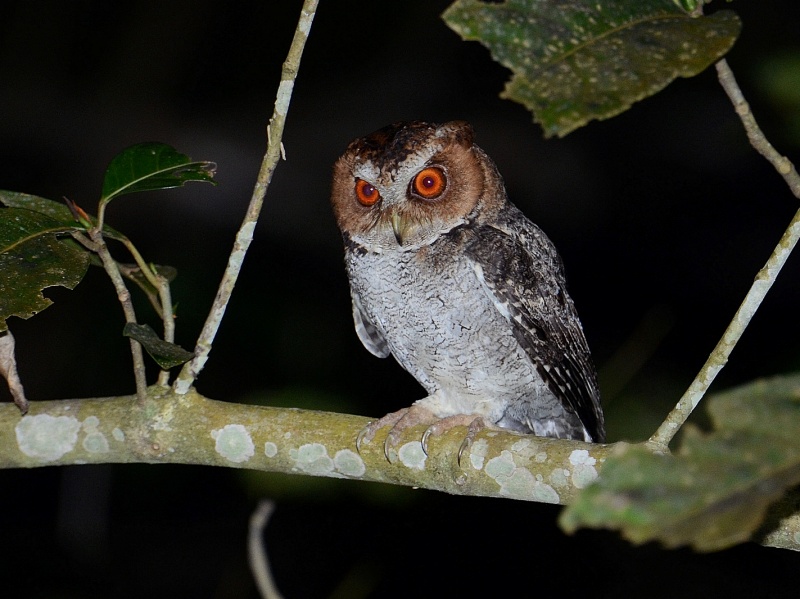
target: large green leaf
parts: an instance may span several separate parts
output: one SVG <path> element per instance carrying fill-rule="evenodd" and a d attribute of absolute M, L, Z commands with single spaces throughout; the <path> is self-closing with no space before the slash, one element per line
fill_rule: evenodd
<path fill-rule="evenodd" d="M 633 103 L 659 91 L 676 78 L 696 75 L 727 52 L 734 42 L 740 29 L 739 17 L 729 11 L 720 11 L 706 17 L 692 18 L 672 0 L 575 0 L 568 2 L 555 2 L 551 0 L 507 0 L 501 3 L 485 3 L 478 0 L 456 0 L 443 14 L 444 21 L 465 40 L 477 40 L 489 48 L 494 59 L 514 72 L 502 96 L 524 104 L 543 127 L 546 136 L 563 136 L 593 119 L 605 119 L 624 111 Z"/>
<path fill-rule="evenodd" d="M 716 430 L 705 435 L 692 426 L 686 427 L 683 441 L 677 455 L 657 455 L 642 446 L 628 446 L 606 460 L 599 479 L 589 487 L 562 513 L 561 525 L 570 532 L 582 526 L 618 529 L 630 540 L 638 543 L 657 540 L 671 547 L 687 544 L 701 551 L 718 550 L 749 539 L 762 523 L 768 507 L 786 491 L 800 483 L 800 375 L 754 383 L 708 399 L 708 405 Z"/>
<path fill-rule="evenodd" d="M 45 214 L 19 208 L 2 208 L 0 212 L 0 331 L 7 330 L 5 320 L 12 315 L 26 319 L 49 306 L 53 302 L 40 292 L 47 287 L 58 285 L 71 289 L 77 285 L 86 273 L 89 260 L 87 252 L 70 239 L 58 239 L 57 235 L 67 232 L 73 228 Z"/>
<path fill-rule="evenodd" d="M 216 167 L 215 163 L 206 161 L 193 161 L 187 156 L 178 152 L 169 145 L 155 142 L 148 142 L 135 145 L 124 150 L 113 159 L 107 168 L 102 189 L 101 203 L 105 203 L 120 195 L 143 191 L 179 187 L 190 181 L 202 181 L 215 183 L 213 178 Z"/>

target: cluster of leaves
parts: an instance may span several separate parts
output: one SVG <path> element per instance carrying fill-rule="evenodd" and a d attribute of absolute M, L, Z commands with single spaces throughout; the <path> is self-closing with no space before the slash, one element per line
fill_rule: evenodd
<path fill-rule="evenodd" d="M 59 202 L 18 192 L 0 191 L 0 202 L 6 207 L 0 211 L 0 334 L 7 330 L 6 320 L 11 316 L 30 318 L 53 303 L 41 293 L 45 288 L 57 285 L 72 289 L 83 279 L 90 264 L 103 264 L 98 255 L 105 250 L 104 239 L 112 239 L 126 245 L 135 260 L 135 265 L 117 264 L 120 273 L 142 289 L 164 319 L 172 319 L 172 314 L 164 314 L 159 303 L 159 281 L 170 281 L 175 275 L 174 269 L 146 264 L 129 239 L 103 222 L 106 208 L 111 201 L 123 195 L 137 192 L 178 187 L 190 181 L 214 182 L 215 164 L 204 161 L 194 161 L 167 145 L 159 143 L 142 143 L 124 150 L 111 161 L 106 171 L 98 204 L 98 217 L 90 216 L 73 201 Z M 139 340 L 164 369 L 190 360 L 192 354 L 157 337 L 151 329 L 128 323 L 125 334 Z"/>

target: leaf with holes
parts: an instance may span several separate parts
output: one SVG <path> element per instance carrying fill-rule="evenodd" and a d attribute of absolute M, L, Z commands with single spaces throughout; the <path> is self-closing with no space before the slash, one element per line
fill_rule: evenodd
<path fill-rule="evenodd" d="M 59 239 L 57 235 L 67 233 L 73 228 L 45 214 L 19 208 L 1 208 L 0 213 L 0 331 L 7 330 L 5 320 L 11 316 L 27 319 L 52 304 L 51 300 L 42 295 L 42 289 L 57 285 L 72 289 L 81 281 L 87 270 L 89 261 L 88 253 L 71 239 Z"/>
<path fill-rule="evenodd" d="M 502 96 L 521 103 L 533 112 L 534 120 L 542 125 L 546 136 L 564 136 L 592 119 L 606 119 L 625 111 L 635 102 L 658 92 L 676 78 L 695 76 L 724 55 L 734 43 L 741 26 L 738 17 L 730 11 L 719 11 L 708 16 L 692 17 L 672 0 L 615 1 L 611 0 L 575 0 L 571 2 L 555 2 L 540 0 L 510 0 L 500 3 L 487 3 L 476 0 L 456 0 L 442 15 L 445 22 L 465 40 L 476 40 L 488 47 L 494 59 L 514 72 Z"/>
<path fill-rule="evenodd" d="M 100 202 L 105 203 L 118 196 L 136 192 L 172 188 L 181 186 L 190 181 L 200 181 L 215 184 L 214 175 L 217 164 L 206 161 L 193 161 L 187 156 L 180 153 L 170 146 L 162 143 L 146 142 L 125 149 L 112 160 L 107 169 L 104 180 Z"/>
<path fill-rule="evenodd" d="M 629 540 L 640 543 L 657 540 L 670 547 L 688 544 L 701 551 L 719 550 L 750 539 L 763 523 L 769 507 L 789 489 L 800 484 L 800 441 L 796 438 L 800 425 L 800 375 L 747 385 L 708 399 L 708 407 L 717 430 L 706 434 L 691 426 L 684 426 L 684 437 L 677 455 L 657 455 L 642 446 L 625 446 L 606 460 L 597 481 L 582 492 L 575 502 L 562 513 L 560 525 L 570 532 L 582 526 L 617 529 Z"/>

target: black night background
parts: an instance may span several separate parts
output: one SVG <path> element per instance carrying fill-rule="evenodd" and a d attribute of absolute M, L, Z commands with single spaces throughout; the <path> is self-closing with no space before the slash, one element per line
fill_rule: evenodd
<path fill-rule="evenodd" d="M 340 237 L 329 206 L 331 165 L 350 141 L 393 121 L 466 119 L 474 125 L 477 143 L 497 162 L 512 200 L 552 238 L 564 258 L 570 285 L 600 372 L 609 441 L 646 439 L 675 403 L 710 352 L 798 206 L 779 175 L 752 148 L 712 68 L 692 79 L 682 79 L 616 118 L 588 125 L 564 138 L 546 140 L 524 107 L 497 97 L 509 75 L 480 44 L 464 42 L 438 18 L 449 2 L 321 1 L 297 79 L 284 138 L 287 159 L 276 171 L 250 255 L 197 389 L 210 398 L 380 416 L 422 397 L 422 388 L 392 360 L 379 360 L 363 349 L 354 332 Z M 586 531 L 568 537 L 556 527 L 557 506 L 448 495 L 376 484 L 187 466 L 110 465 L 0 471 L 0 572 L 3 597 L 129 597 L 256 598 L 245 555 L 248 517 L 262 496 L 278 502 L 265 539 L 277 584 L 287 598 L 444 596 L 765 597 L 797 597 L 798 556 L 750 544 L 714 554 L 631 546 L 613 533 Z M 211 303 L 260 164 L 280 73 L 302 2 L 136 1 L 121 3 L 86 1 L 5 2 L 0 20 L 0 188 L 56 199 L 65 196 L 93 210 L 108 160 L 127 146 L 144 141 L 163 141 L 196 159 L 218 162 L 217 187 L 192 183 L 181 189 L 126 196 L 109 207 L 108 222 L 134 240 L 148 260 L 178 268 L 172 299 L 178 304 L 177 342 L 190 349 Z M 130 394 L 134 389 L 121 311 L 104 273 L 94 268 L 76 290 L 50 289 L 54 305 L 28 321 L 11 319 L 24 383 L 31 400 Z M 800 42 L 797 4 L 790 0 L 765 3 L 740 1 L 710 7 L 736 10 L 744 31 L 727 58 L 760 124 L 774 145 L 797 163 L 800 158 Z M 713 390 L 800 368 L 800 263 L 795 255 L 787 265 Z M 139 315 L 156 324 L 143 298 L 138 298 Z M 692 420 L 703 425 L 702 407 Z"/>

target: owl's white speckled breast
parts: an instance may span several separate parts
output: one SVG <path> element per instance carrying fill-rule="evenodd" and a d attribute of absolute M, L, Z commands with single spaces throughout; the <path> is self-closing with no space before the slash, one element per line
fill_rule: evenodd
<path fill-rule="evenodd" d="M 495 422 L 501 418 L 506 402 L 516 400 L 543 385 L 532 363 L 515 339 L 508 321 L 500 314 L 484 290 L 470 261 L 459 253 L 450 239 L 444 238 L 432 245 L 414 252 L 393 251 L 381 254 L 349 252 L 346 261 L 353 292 L 359 295 L 366 316 L 380 331 L 398 362 L 420 382 L 429 394 L 438 393 L 444 400 L 439 417 L 462 413 L 482 414 Z"/>

